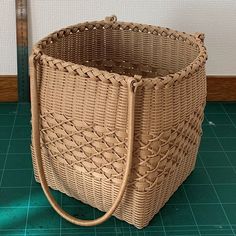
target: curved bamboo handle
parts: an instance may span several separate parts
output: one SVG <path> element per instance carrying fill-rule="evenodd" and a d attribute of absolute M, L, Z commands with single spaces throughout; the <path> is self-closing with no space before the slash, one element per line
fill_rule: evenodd
<path fill-rule="evenodd" d="M 33 144 L 35 151 L 36 163 L 38 168 L 39 178 L 43 191 L 49 202 L 56 212 L 62 217 L 66 220 L 74 224 L 82 226 L 94 226 L 100 224 L 109 219 L 117 208 L 122 199 L 128 182 L 128 178 L 131 171 L 132 158 L 133 148 L 134 126 L 134 116 L 135 98 L 136 86 L 133 84 L 137 81 L 135 79 L 131 79 L 128 83 L 128 144 L 127 157 L 126 168 L 125 168 L 123 181 L 120 188 L 117 196 L 113 204 L 109 210 L 105 214 L 99 218 L 94 220 L 84 220 L 78 219 L 72 216 L 63 210 L 58 204 L 50 192 L 46 179 L 44 171 L 41 153 L 40 144 L 39 113 L 37 83 L 37 77 L 35 65 L 35 55 L 31 55 L 30 59 L 30 63 L 31 93 L 31 101 L 32 123 L 32 128 Z"/>

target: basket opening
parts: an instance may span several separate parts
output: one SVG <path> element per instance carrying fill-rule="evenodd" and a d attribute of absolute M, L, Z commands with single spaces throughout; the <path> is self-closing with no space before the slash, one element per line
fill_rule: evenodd
<path fill-rule="evenodd" d="M 199 53 L 199 48 L 195 45 L 190 45 L 184 41 L 158 35 L 154 35 L 150 33 L 136 32 L 129 30 L 115 29 L 93 28 L 77 32 L 61 38 L 54 42 L 45 46 L 43 50 L 47 55 L 62 60 L 93 67 L 110 72 L 131 76 L 137 74 L 143 77 L 150 78 L 160 76 L 165 76 L 179 71 L 184 68 L 196 59 Z"/>

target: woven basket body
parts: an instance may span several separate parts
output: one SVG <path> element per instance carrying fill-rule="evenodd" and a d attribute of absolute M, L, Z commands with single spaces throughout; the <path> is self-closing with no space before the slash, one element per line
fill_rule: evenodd
<path fill-rule="evenodd" d="M 39 42 L 33 50 L 34 63 L 31 63 L 31 71 L 37 78 L 37 95 L 39 99 L 41 152 L 46 179 L 49 186 L 103 211 L 108 211 L 111 207 L 122 183 L 126 164 L 129 137 L 128 130 L 128 82 L 133 79 L 139 84 L 135 89 L 134 128 L 132 162 L 132 167 L 127 186 L 122 200 L 114 213 L 116 217 L 134 225 L 139 228 L 145 227 L 191 172 L 194 167 L 201 134 L 201 126 L 206 98 L 206 87 L 205 70 L 206 52 L 201 34 L 191 35 L 164 28 L 130 23 L 118 22 L 107 19 L 106 21 L 88 22 L 63 29 L 50 35 Z M 39 181 L 34 144 L 32 150 L 35 178 Z"/>

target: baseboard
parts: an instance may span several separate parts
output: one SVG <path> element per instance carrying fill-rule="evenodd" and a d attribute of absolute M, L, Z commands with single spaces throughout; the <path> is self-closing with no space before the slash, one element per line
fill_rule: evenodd
<path fill-rule="evenodd" d="M 236 101 L 236 75 L 234 76 L 214 76 L 211 75 L 207 76 L 207 92 L 208 90 L 207 99 L 209 101 Z M 0 102 L 14 102 L 18 100 L 17 89 L 17 76 L 13 75 L 0 75 Z"/>
<path fill-rule="evenodd" d="M 209 76 L 211 75 L 207 76 L 207 100 L 210 101 L 236 101 L 236 75 L 234 76 Z"/>
<path fill-rule="evenodd" d="M 0 102 L 16 102 L 18 99 L 17 79 L 17 76 L 15 75 L 0 75 Z"/>

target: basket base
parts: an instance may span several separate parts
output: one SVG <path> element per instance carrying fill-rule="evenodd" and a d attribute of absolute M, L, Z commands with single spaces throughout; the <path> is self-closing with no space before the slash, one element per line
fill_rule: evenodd
<path fill-rule="evenodd" d="M 160 185 L 155 185 L 150 191 L 140 192 L 130 186 L 127 189 L 121 203 L 115 212 L 114 216 L 140 229 L 148 225 L 151 220 L 165 204 L 186 178 L 187 178 L 194 168 L 195 164 L 196 150 L 192 151 L 191 156 L 182 160 L 181 165 L 177 166 L 177 168 L 166 176 Z M 104 212 L 110 208 L 119 190 L 119 186 L 114 185 L 113 183 L 98 179 L 86 174 L 78 172 L 71 167 L 54 159 L 52 159 L 47 156 L 42 154 L 46 176 L 48 184 L 52 189 L 57 190 L 94 207 Z M 32 152 L 35 178 L 38 183 L 39 181 L 37 167 L 35 161 L 34 152 Z"/>

